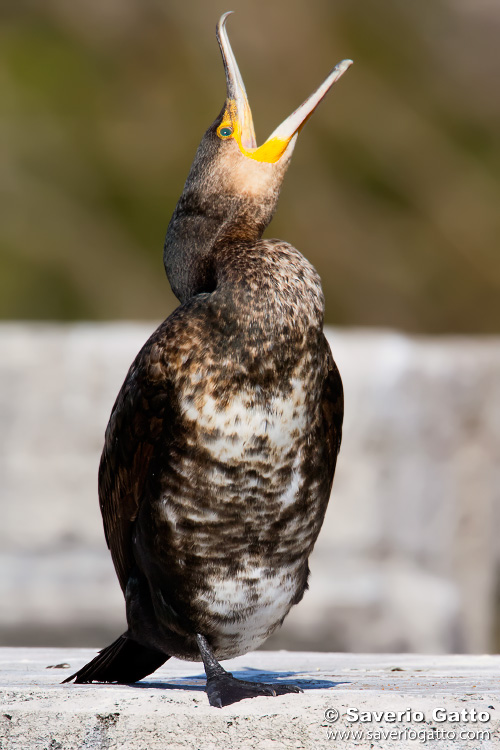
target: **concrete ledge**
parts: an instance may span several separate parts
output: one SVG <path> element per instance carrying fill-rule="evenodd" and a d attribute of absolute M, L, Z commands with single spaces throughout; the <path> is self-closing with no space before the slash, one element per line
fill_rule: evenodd
<path fill-rule="evenodd" d="M 500 741 L 500 656 L 477 656 L 368 655 L 284 652 L 257 652 L 223 663 L 238 676 L 258 680 L 287 680 L 302 686 L 303 694 L 247 700 L 219 710 L 209 707 L 204 691 L 204 675 L 201 665 L 171 660 L 150 678 L 133 686 L 99 685 L 84 686 L 60 685 L 62 679 L 88 661 L 95 652 L 88 649 L 24 649 L 0 648 L 0 750 L 113 750 L 160 750 L 186 748 L 209 750 L 301 748 L 417 748 L 425 743 L 438 748 L 497 748 Z M 400 720 L 372 716 L 370 721 L 349 721 L 354 712 L 392 711 L 406 713 Z M 447 712 L 448 721 L 442 722 L 432 715 L 439 708 Z M 473 710 L 489 714 L 489 720 L 474 720 Z M 450 712 L 465 712 L 458 723 Z M 341 732 L 361 733 L 341 738 Z"/>

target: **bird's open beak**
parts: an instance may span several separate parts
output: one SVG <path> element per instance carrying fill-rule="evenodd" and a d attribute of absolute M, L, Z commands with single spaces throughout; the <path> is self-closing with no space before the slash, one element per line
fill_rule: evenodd
<path fill-rule="evenodd" d="M 352 60 L 344 60 L 337 64 L 325 80 L 312 95 L 278 126 L 261 146 L 257 147 L 251 111 L 246 94 L 245 87 L 237 63 L 230 45 L 225 26 L 227 18 L 233 11 L 229 11 L 220 18 L 216 32 L 223 59 L 226 76 L 227 88 L 226 110 L 219 131 L 225 132 L 224 128 L 230 128 L 232 137 L 237 141 L 242 154 L 259 161 L 274 163 L 280 159 L 290 142 L 294 139 L 331 87 L 352 64 Z"/>

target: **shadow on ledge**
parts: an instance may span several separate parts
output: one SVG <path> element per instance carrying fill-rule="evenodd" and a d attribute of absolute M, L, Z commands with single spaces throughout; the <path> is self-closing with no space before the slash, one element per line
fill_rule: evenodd
<path fill-rule="evenodd" d="M 287 682 L 292 678 L 294 684 L 301 688 L 304 691 L 309 690 L 333 688 L 343 684 L 347 684 L 347 681 L 337 682 L 322 679 L 300 678 L 300 676 L 307 673 L 290 671 L 284 672 L 279 672 L 248 668 L 241 670 L 235 670 L 231 672 L 236 679 L 249 680 L 257 683 L 266 682 Z M 180 689 L 192 691 L 205 691 L 206 677 L 202 672 L 202 674 L 176 678 L 165 682 L 161 682 L 141 681 L 133 684 L 134 687 L 144 688 L 167 689 Z M 295 679 L 298 675 L 299 679 Z"/>

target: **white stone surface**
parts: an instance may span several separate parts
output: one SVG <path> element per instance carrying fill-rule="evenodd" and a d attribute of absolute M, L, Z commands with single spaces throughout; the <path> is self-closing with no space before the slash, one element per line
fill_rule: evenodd
<path fill-rule="evenodd" d="M 187 748 L 210 750 L 301 748 L 315 750 L 326 748 L 385 748 L 412 749 L 422 746 L 461 750 L 498 748 L 500 741 L 500 657 L 482 656 L 357 655 L 321 653 L 257 652 L 223 663 L 235 676 L 247 679 L 293 681 L 304 689 L 302 694 L 248 699 L 222 709 L 210 708 L 204 690 L 205 678 L 201 665 L 172 660 L 146 680 L 132 686 L 104 685 L 60 685 L 61 680 L 92 657 L 95 652 L 83 649 L 0 649 L 0 747 L 4 750 L 158 750 Z M 390 714 L 383 720 L 373 712 L 404 712 L 395 722 Z M 350 721 L 357 716 L 372 712 L 371 721 Z M 473 712 L 485 712 L 484 721 L 472 720 Z M 360 734 L 334 738 L 333 733 L 350 732 Z M 464 712 L 456 722 L 451 712 Z M 67 669 L 47 667 L 67 663 Z M 338 711 L 339 719 L 332 721 L 334 711 Z"/>
<path fill-rule="evenodd" d="M 345 387 L 345 431 L 330 508 L 311 561 L 310 591 L 287 619 L 281 633 L 271 639 L 271 647 L 373 651 L 481 652 L 495 649 L 494 628 L 500 619 L 499 588 L 500 548 L 496 531 L 500 518 L 500 340 L 496 338 L 416 338 L 388 332 L 328 331 L 328 335 Z M 146 324 L 19 325 L 0 324 L 0 602 L 0 643 L 104 643 L 123 629 L 123 600 L 104 541 L 96 491 L 97 468 L 106 424 L 116 394 L 133 358 L 155 326 Z"/>

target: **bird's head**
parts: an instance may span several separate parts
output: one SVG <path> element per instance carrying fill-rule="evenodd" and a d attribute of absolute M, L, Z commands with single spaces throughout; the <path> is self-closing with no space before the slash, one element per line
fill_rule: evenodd
<path fill-rule="evenodd" d="M 224 14 L 217 25 L 216 32 L 222 55 L 226 75 L 227 97 L 224 109 L 216 122 L 216 133 L 219 140 L 236 144 L 241 155 L 247 159 L 261 163 L 278 165 L 282 162 L 288 162 L 293 150 L 299 132 L 330 88 L 352 64 L 352 60 L 344 60 L 337 64 L 322 84 L 304 103 L 279 125 L 261 146 L 257 146 L 252 116 L 243 81 L 227 35 L 226 22 L 231 11 Z"/>
<path fill-rule="evenodd" d="M 181 197 L 171 220 L 167 234 L 164 257 L 166 270 L 174 291 L 181 301 L 200 288 L 200 282 L 193 282 L 193 276 L 206 277 L 206 261 L 215 243 L 233 239 L 255 240 L 260 236 L 272 218 L 277 202 L 282 181 L 293 151 L 299 132 L 331 87 L 352 64 L 352 60 L 344 60 L 337 65 L 312 95 L 276 128 L 261 146 L 257 146 L 252 116 L 243 81 L 227 35 L 226 24 L 230 11 L 221 17 L 217 25 L 216 32 L 222 55 L 226 76 L 227 96 L 222 110 L 204 135 L 198 149 Z M 184 269 L 179 268 L 180 242 L 184 242 L 191 235 L 188 254 L 184 253 Z"/>

